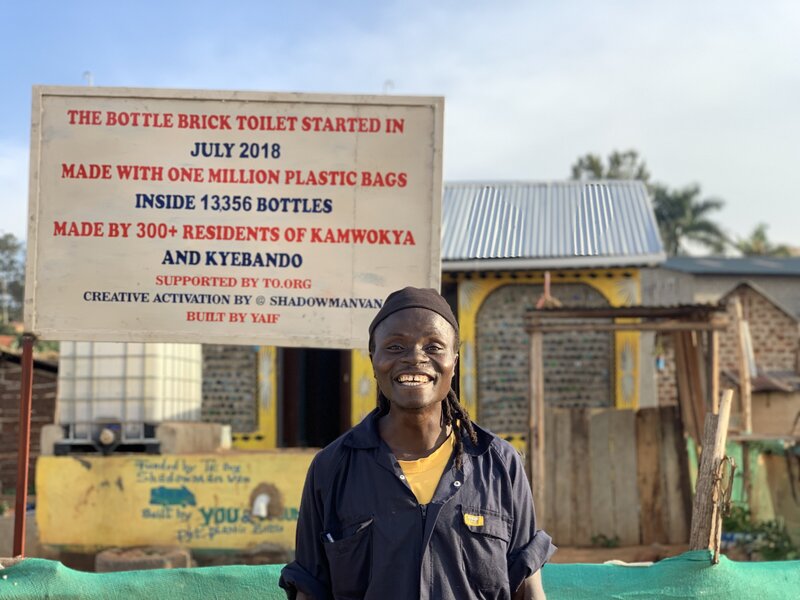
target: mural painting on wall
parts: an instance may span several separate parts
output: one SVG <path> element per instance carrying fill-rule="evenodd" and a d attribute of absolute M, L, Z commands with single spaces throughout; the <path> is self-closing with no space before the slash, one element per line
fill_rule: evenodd
<path fill-rule="evenodd" d="M 59 546 L 84 546 L 183 545 L 198 549 L 244 549 L 267 543 L 288 548 L 293 547 L 302 483 L 313 453 L 276 454 L 264 456 L 233 454 L 226 456 L 195 455 L 162 457 L 43 457 L 39 462 L 37 519 L 43 543 Z"/>

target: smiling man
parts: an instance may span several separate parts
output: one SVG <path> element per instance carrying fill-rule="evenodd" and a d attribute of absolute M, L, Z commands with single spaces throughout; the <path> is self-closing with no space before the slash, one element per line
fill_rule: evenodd
<path fill-rule="evenodd" d="M 471 422 L 451 387 L 459 349 L 458 324 L 445 299 L 433 289 L 406 288 L 390 294 L 369 328 L 369 349 L 378 389 L 378 408 L 350 431 L 321 451 L 311 463 L 303 492 L 297 531 L 296 560 L 285 567 L 280 581 L 290 598 L 309 599 L 452 600 L 489 599 L 537 600 L 544 597 L 539 570 L 555 550 L 547 533 L 537 529 L 531 493 L 519 455 L 509 444 Z"/>

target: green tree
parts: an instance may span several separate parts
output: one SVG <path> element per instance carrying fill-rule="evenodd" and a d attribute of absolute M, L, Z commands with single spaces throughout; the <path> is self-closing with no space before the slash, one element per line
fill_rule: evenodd
<path fill-rule="evenodd" d="M 768 225 L 760 222 L 754 229 L 748 238 L 740 239 L 734 243 L 734 247 L 738 250 L 745 256 L 763 256 L 786 257 L 791 256 L 791 250 L 787 245 L 781 244 L 774 244 L 768 240 L 767 233 Z"/>
<path fill-rule="evenodd" d="M 634 150 L 620 152 L 615 150 L 609 156 L 606 164 L 600 156 L 589 153 L 579 158 L 571 167 L 571 179 L 580 181 L 632 179 L 641 180 L 647 184 L 650 178 L 650 174 L 644 162 L 639 156 L 638 152 Z"/>
<path fill-rule="evenodd" d="M 685 242 L 692 242 L 707 248 L 718 254 L 723 254 L 726 246 L 729 242 L 727 237 L 717 223 L 709 217 L 724 206 L 723 200 L 713 198 L 701 199 L 701 188 L 696 184 L 687 186 L 681 189 L 671 190 L 664 185 L 656 184 L 653 188 L 653 202 L 655 214 L 666 252 L 670 255 L 679 255 L 687 253 Z"/>
<path fill-rule="evenodd" d="M 0 325 L 5 326 L 10 322 L 21 319 L 24 299 L 24 272 L 23 243 L 10 233 L 0 234 Z"/>

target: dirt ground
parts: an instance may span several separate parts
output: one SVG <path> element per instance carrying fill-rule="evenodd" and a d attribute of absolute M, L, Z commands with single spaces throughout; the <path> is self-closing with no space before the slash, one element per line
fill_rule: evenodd
<path fill-rule="evenodd" d="M 34 513 L 29 512 L 26 519 L 25 544 L 26 555 L 32 557 L 54 559 L 59 555 L 54 550 L 44 547 L 39 543 L 37 526 Z M 14 519 L 13 510 L 0 516 L 0 557 L 11 557 L 13 550 L 14 526 Z"/>

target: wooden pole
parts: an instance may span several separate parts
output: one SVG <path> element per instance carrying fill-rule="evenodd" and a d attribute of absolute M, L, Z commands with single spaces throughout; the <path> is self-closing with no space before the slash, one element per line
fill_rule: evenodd
<path fill-rule="evenodd" d="M 752 433 L 752 396 L 750 364 L 747 339 L 749 335 L 749 329 L 748 322 L 744 319 L 742 306 L 738 295 L 734 300 L 735 322 L 736 332 L 738 368 L 740 376 L 740 400 L 742 415 L 741 429 L 743 433 L 748 434 Z M 753 518 L 751 502 L 752 498 L 751 475 L 751 468 L 748 442 L 742 442 L 742 471 L 743 491 L 746 503 L 751 510 L 751 519 Z"/>
<path fill-rule="evenodd" d="M 22 341 L 23 346 L 21 362 L 18 460 L 16 486 L 13 551 L 13 556 L 24 556 L 25 547 L 26 513 L 29 467 L 31 409 L 32 405 L 33 363 L 32 357 L 35 338 L 32 334 L 24 334 Z"/>
<path fill-rule="evenodd" d="M 689 351 L 690 343 L 687 332 L 676 332 L 673 334 L 675 353 L 676 379 L 678 387 L 678 394 L 681 411 L 687 431 L 694 441 L 695 446 L 699 446 L 702 442 L 702 413 L 697 410 L 697 404 L 694 400 L 694 393 L 690 376 L 691 372 L 690 360 L 692 358 Z"/>
<path fill-rule="evenodd" d="M 718 469 L 724 457 L 733 391 L 728 388 L 723 394 L 718 415 L 707 413 L 705 422 L 702 453 L 696 486 L 695 500 L 693 508 L 689 546 L 690 550 L 712 549 L 717 543 L 720 527 L 721 515 L 718 507 L 714 501 L 714 491 Z"/>
<path fill-rule="evenodd" d="M 741 303 L 738 296 L 734 298 L 733 303 L 735 314 L 735 328 L 738 366 L 740 385 L 740 399 L 742 414 L 742 421 L 741 425 L 743 433 L 752 433 L 751 401 L 751 385 L 749 359 L 747 349 L 748 346 L 746 341 L 747 333 L 747 323 L 743 317 L 743 312 Z"/>
<path fill-rule="evenodd" d="M 529 372 L 528 393 L 526 446 L 528 477 L 529 483 L 533 492 L 537 489 L 534 483 L 536 475 L 536 467 L 534 463 L 534 458 L 536 450 L 536 389 L 535 375 L 537 359 L 534 348 L 533 335 L 532 332 L 530 336 L 529 359 Z"/>
<path fill-rule="evenodd" d="M 713 414 L 719 414 L 719 333 L 715 330 L 708 332 L 707 338 L 708 354 L 708 372 L 707 376 L 711 410 Z"/>
<path fill-rule="evenodd" d="M 702 375 L 702 363 L 700 347 L 697 338 L 696 332 L 685 332 L 682 336 L 684 341 L 685 357 L 688 369 L 690 396 L 696 420 L 699 426 L 704 420 L 704 416 L 709 410 L 705 400 L 706 394 L 705 390 L 707 389 L 704 383 Z"/>
<path fill-rule="evenodd" d="M 544 400 L 543 349 L 542 332 L 534 330 L 531 336 L 530 363 L 530 386 L 528 414 L 528 434 L 527 438 L 528 456 L 528 464 L 530 471 L 530 484 L 532 488 L 535 508 L 541 522 L 545 514 L 545 496 L 544 492 L 545 482 L 544 429 Z"/>
<path fill-rule="evenodd" d="M 750 457 L 750 443 L 746 441 L 741 442 L 742 454 L 742 478 L 744 497 L 745 502 L 750 510 L 750 515 L 751 521 L 755 522 L 753 511 L 753 506 L 752 483 Z"/>
<path fill-rule="evenodd" d="M 635 323 L 588 323 L 560 324 L 551 322 L 531 327 L 540 330 L 544 333 L 573 332 L 602 332 L 625 331 L 652 331 L 663 332 L 723 330 L 727 326 L 720 321 L 704 322 L 686 322 L 670 321 Z"/>

